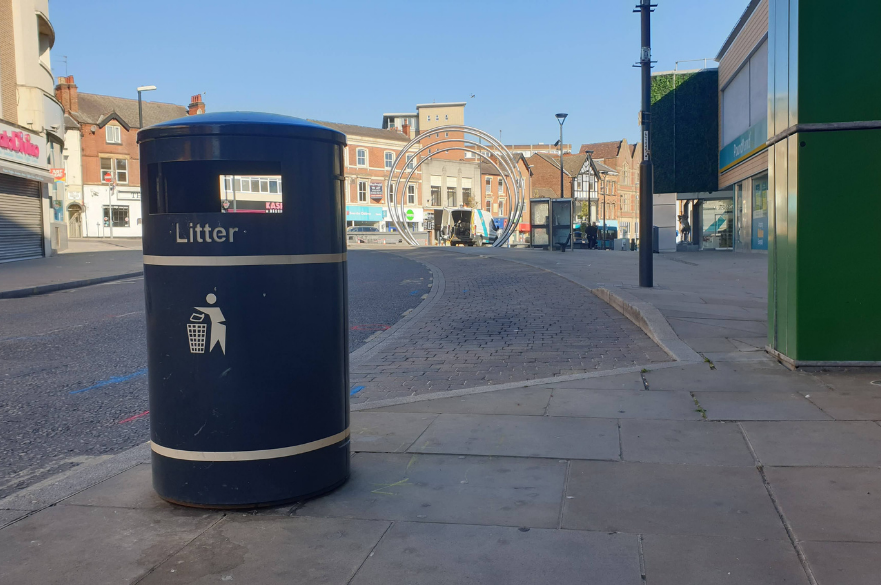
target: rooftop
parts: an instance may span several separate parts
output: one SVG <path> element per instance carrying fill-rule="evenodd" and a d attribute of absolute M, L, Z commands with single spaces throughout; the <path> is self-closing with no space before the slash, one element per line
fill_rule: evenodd
<path fill-rule="evenodd" d="M 355 136 L 372 138 L 395 141 L 403 143 L 408 143 L 412 139 L 396 130 L 367 127 L 356 125 L 346 124 L 315 120 L 308 120 L 308 121 L 328 127 L 341 132 L 349 136 Z"/>
<path fill-rule="evenodd" d="M 80 123 L 91 124 L 102 124 L 114 113 L 131 128 L 139 128 L 138 109 L 138 99 L 123 98 L 78 92 L 78 111 L 69 114 Z M 187 107 L 168 103 L 142 101 L 144 125 L 145 127 L 166 121 L 187 116 Z"/>

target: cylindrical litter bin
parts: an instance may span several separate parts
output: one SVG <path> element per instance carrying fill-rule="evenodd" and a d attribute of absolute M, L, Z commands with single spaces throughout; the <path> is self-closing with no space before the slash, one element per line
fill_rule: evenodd
<path fill-rule="evenodd" d="M 162 123 L 139 131 L 153 484 L 163 499 L 186 505 L 213 507 L 248 507 L 281 503 L 315 496 L 342 484 L 349 475 L 349 428 L 347 286 L 343 175 L 345 135 L 317 124 L 285 116 L 240 112 L 196 115 Z"/>

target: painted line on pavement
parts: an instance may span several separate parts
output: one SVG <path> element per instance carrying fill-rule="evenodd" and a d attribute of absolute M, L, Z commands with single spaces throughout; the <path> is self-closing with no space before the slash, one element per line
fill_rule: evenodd
<path fill-rule="evenodd" d="M 362 386 L 357 386 L 352 389 L 349 396 L 353 396 L 365 388 L 365 386 L 361 385 Z"/>
<path fill-rule="evenodd" d="M 68 392 L 70 394 L 77 394 L 103 387 L 109 385 L 123 382 L 145 375 L 147 372 L 147 368 L 143 368 L 130 374 L 122 376 L 112 377 L 99 382 L 89 387 Z"/>

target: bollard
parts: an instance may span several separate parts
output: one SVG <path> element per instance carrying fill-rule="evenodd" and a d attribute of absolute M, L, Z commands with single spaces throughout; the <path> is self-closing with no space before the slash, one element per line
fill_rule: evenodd
<path fill-rule="evenodd" d="M 153 484 L 157 493 L 168 501 L 191 506 L 229 508 L 279 504 L 318 495 L 344 483 L 349 474 L 349 424 L 346 237 L 344 225 L 343 164 L 346 135 L 300 119 L 277 115 L 235 112 L 196 115 L 155 125 L 139 132 L 147 338 Z"/>

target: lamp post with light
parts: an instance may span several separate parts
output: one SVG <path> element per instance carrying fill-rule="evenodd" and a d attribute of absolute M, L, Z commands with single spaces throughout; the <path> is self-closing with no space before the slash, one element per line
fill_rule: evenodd
<path fill-rule="evenodd" d="M 143 128 L 142 103 L 141 94 L 145 91 L 152 91 L 157 89 L 156 86 L 151 85 L 149 86 L 141 86 L 137 88 L 138 96 L 138 102 L 139 124 L 139 130 Z"/>
<path fill-rule="evenodd" d="M 560 128 L 560 171 L 561 190 L 560 197 L 564 199 L 564 182 L 563 159 L 563 125 L 568 115 L 569 114 L 563 113 L 559 113 L 555 116 L 559 122 Z"/>

